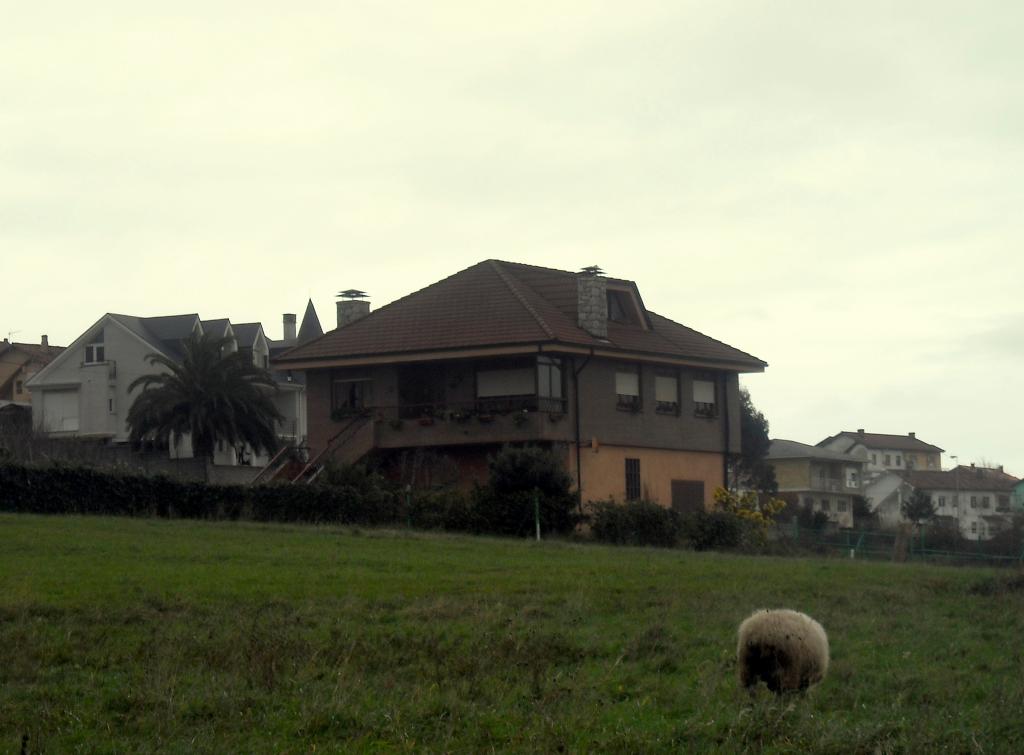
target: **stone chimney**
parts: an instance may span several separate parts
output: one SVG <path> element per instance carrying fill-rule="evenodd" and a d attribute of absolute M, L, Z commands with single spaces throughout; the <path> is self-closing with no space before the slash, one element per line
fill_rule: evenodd
<path fill-rule="evenodd" d="M 42 335 L 41 338 L 41 344 L 44 348 L 49 346 L 48 339 L 48 335 Z"/>
<path fill-rule="evenodd" d="M 582 269 L 577 275 L 577 293 L 578 325 L 592 336 L 599 338 L 607 338 L 608 309 L 607 304 L 607 279 L 603 277 L 601 269 L 595 266 Z"/>
<path fill-rule="evenodd" d="M 912 439 L 916 439 L 916 433 L 914 432 L 909 432 L 908 435 L 908 437 Z"/>
<path fill-rule="evenodd" d="M 296 314 L 292 313 L 285 313 L 283 316 L 283 340 L 287 342 L 296 341 Z"/>
<path fill-rule="evenodd" d="M 365 292 L 353 289 L 349 289 L 338 294 L 341 300 L 337 302 L 337 327 L 341 328 L 365 317 L 370 313 L 370 302 L 363 299 L 367 296 Z"/>

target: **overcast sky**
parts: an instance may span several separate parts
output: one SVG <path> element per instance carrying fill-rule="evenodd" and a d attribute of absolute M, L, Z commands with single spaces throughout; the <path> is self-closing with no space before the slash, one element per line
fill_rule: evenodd
<path fill-rule="evenodd" d="M 280 338 L 282 312 L 298 312 L 312 296 L 325 326 L 332 328 L 335 292 L 351 286 L 369 291 L 374 308 L 486 258 L 498 258 L 574 270 L 591 263 L 637 283 L 649 308 L 763 358 L 770 368 L 744 380 L 776 436 L 812 443 L 842 429 L 916 434 L 968 462 L 986 460 L 1024 477 L 1024 260 L 1024 4 L 1017 2 L 645 2 L 301 2 L 52 3 L 5 3 L 0 30 L 0 336 L 67 344 L 107 311 L 146 316 L 182 313 L 263 322 L 270 337 Z"/>

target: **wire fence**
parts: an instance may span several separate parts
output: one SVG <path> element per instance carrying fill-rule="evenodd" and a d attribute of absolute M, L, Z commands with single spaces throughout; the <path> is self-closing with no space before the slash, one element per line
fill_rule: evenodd
<path fill-rule="evenodd" d="M 1018 535 L 991 540 L 968 540 L 961 537 L 951 537 L 948 531 L 923 528 L 916 532 L 865 530 L 844 530 L 832 531 L 802 528 L 795 524 L 780 526 L 777 531 L 779 539 L 810 550 L 832 552 L 855 559 L 910 561 L 924 561 L 962 565 L 971 564 L 1002 566 L 1024 566 L 1024 538 Z"/>

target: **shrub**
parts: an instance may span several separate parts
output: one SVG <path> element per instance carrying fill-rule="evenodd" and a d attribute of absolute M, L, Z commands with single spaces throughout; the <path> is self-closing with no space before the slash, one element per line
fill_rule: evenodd
<path fill-rule="evenodd" d="M 474 532 L 480 530 L 480 523 L 471 498 L 463 492 L 451 488 L 412 494 L 406 516 L 410 526 L 420 529 L 439 529 L 453 531 Z"/>
<path fill-rule="evenodd" d="M 698 511 L 681 517 L 681 532 L 684 542 L 696 550 L 724 550 L 737 548 L 743 541 L 745 528 L 743 520 L 732 514 L 719 511 L 712 512 Z"/>
<path fill-rule="evenodd" d="M 523 536 L 534 532 L 534 497 L 538 498 L 542 533 L 566 533 L 571 531 L 579 521 L 577 496 L 571 492 L 572 480 L 557 457 L 550 450 L 531 446 L 518 448 L 507 446 L 489 460 L 489 480 L 487 485 L 474 488 L 472 502 L 480 531 L 495 534 Z"/>
<path fill-rule="evenodd" d="M 601 542 L 623 545 L 647 545 L 665 547 L 673 547 L 678 544 L 680 535 L 680 519 L 676 512 L 649 501 L 633 501 L 621 504 L 611 501 L 605 502 L 593 502 L 589 504 L 591 531 L 595 539 Z"/>

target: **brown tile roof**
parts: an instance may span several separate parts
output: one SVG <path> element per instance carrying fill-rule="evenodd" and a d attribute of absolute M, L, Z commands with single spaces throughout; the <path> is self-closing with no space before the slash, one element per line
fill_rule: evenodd
<path fill-rule="evenodd" d="M 902 473 L 903 478 L 914 487 L 926 490 L 955 490 L 958 486 L 961 491 L 984 491 L 1009 492 L 1020 480 L 998 469 L 982 467 L 972 467 L 960 465 L 953 470 L 943 471 L 913 471 Z"/>
<path fill-rule="evenodd" d="M 872 433 L 860 433 L 853 431 L 842 431 L 821 441 L 817 445 L 821 446 L 841 437 L 850 439 L 850 449 L 857 443 L 861 443 L 869 448 L 877 448 L 910 451 L 940 453 L 945 450 L 924 442 L 914 437 L 907 435 Z"/>
<path fill-rule="evenodd" d="M 376 310 L 364 318 L 289 351 L 275 360 L 284 369 L 289 363 L 444 350 L 550 343 L 730 364 L 739 370 L 761 371 L 766 365 L 762 360 L 649 311 L 650 329 L 610 321 L 607 340 L 595 338 L 577 325 L 577 278 L 576 273 L 488 259 Z M 632 288 L 642 305 L 633 282 L 608 278 L 609 286 Z"/>

